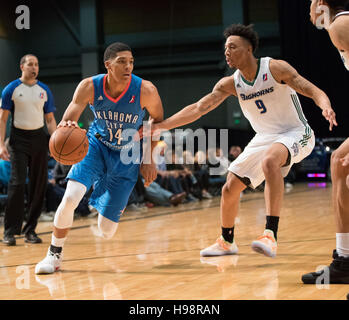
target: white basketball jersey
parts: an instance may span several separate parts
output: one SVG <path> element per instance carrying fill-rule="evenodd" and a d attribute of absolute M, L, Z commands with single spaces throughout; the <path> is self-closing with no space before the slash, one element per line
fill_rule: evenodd
<path fill-rule="evenodd" d="M 304 130 L 308 135 L 311 130 L 303 113 L 299 99 L 296 92 L 287 85 L 278 83 L 273 77 L 270 71 L 269 64 L 271 58 L 266 57 L 258 60 L 258 67 L 256 77 L 254 81 L 250 82 L 245 79 L 238 69 L 234 74 L 234 78 L 235 86 L 240 105 L 243 113 L 250 123 L 253 129 L 258 133 L 279 134 L 295 129 Z"/>
<path fill-rule="evenodd" d="M 349 52 L 341 51 L 339 51 L 340 54 L 344 64 L 347 70 L 349 71 Z M 338 13 L 335 17 L 335 19 L 340 16 L 343 15 L 349 15 L 349 11 L 343 11 L 345 12 Z"/>

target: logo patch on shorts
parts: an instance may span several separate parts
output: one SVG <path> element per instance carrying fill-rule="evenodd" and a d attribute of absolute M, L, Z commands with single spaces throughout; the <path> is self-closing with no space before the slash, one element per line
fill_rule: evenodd
<path fill-rule="evenodd" d="M 294 153 L 294 157 L 298 155 L 299 153 L 299 148 L 297 143 L 294 143 L 291 148 L 292 148 L 292 149 Z"/>

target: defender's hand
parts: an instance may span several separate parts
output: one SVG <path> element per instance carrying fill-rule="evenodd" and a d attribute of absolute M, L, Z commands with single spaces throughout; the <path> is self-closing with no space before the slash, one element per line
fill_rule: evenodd
<path fill-rule="evenodd" d="M 144 137 L 159 136 L 164 129 L 162 128 L 161 127 L 161 122 L 157 123 L 154 123 L 154 121 L 151 117 L 149 121 L 148 121 L 146 126 L 142 126 L 138 131 L 138 135 L 135 136 L 136 141 L 139 140 L 143 139 Z"/>
<path fill-rule="evenodd" d="M 322 114 L 327 121 L 329 121 L 330 125 L 329 130 L 332 131 L 333 125 L 338 126 L 336 119 L 336 115 L 333 109 L 331 108 L 327 108 L 323 110 Z"/>

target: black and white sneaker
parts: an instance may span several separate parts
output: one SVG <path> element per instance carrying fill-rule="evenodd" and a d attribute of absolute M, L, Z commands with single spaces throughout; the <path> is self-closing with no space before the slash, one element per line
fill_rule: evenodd
<path fill-rule="evenodd" d="M 35 266 L 35 274 L 51 274 L 55 272 L 60 270 L 62 259 L 62 253 L 53 253 L 49 247 L 48 251 L 47 256 Z"/>
<path fill-rule="evenodd" d="M 302 276 L 302 280 L 304 284 L 323 284 L 322 282 L 326 281 L 326 278 L 328 278 L 328 284 L 349 284 L 349 258 L 339 257 L 335 249 L 333 252 L 333 260 L 331 264 L 327 267 L 317 272 L 307 273 Z"/>

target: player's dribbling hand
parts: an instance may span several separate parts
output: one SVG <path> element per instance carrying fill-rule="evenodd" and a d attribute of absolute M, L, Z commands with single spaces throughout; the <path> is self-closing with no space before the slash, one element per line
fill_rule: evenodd
<path fill-rule="evenodd" d="M 68 121 L 62 120 L 57 126 L 57 128 L 64 127 L 73 127 L 80 128 L 77 122 L 76 121 L 66 120 Z M 83 129 L 81 129 L 85 131 L 87 130 Z"/>
<path fill-rule="evenodd" d="M 332 131 L 333 125 L 338 126 L 336 119 L 336 115 L 333 109 L 331 108 L 325 108 L 322 113 L 322 114 L 327 121 L 329 121 L 330 125 L 329 130 Z"/>
<path fill-rule="evenodd" d="M 155 180 L 157 176 L 157 172 L 156 165 L 154 164 L 144 164 L 142 163 L 140 168 L 140 172 L 144 179 L 144 186 L 147 187 Z"/>

